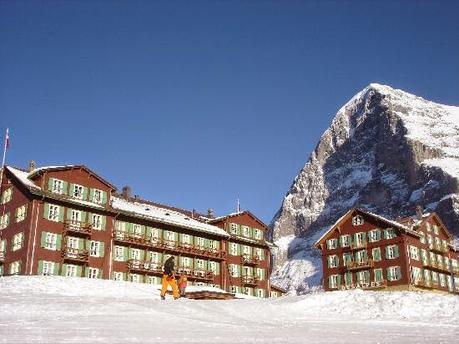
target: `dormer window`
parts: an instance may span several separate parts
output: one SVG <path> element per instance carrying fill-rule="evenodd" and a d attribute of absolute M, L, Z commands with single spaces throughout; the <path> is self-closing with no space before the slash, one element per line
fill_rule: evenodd
<path fill-rule="evenodd" d="M 363 217 L 359 215 L 357 215 L 352 218 L 352 225 L 355 226 L 363 225 L 364 221 Z"/>

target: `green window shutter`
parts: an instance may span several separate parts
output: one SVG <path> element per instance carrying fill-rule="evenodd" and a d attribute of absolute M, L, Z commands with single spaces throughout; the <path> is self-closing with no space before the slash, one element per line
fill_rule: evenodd
<path fill-rule="evenodd" d="M 327 256 L 327 267 L 330 268 L 331 264 L 331 256 Z"/>
<path fill-rule="evenodd" d="M 237 246 L 237 253 L 240 257 L 241 253 L 241 245 L 240 244 L 236 244 Z"/>
<path fill-rule="evenodd" d="M 64 210 L 65 208 L 61 206 L 59 206 L 59 222 L 63 222 L 64 218 Z"/>
<path fill-rule="evenodd" d="M 146 229 L 146 237 L 147 239 L 151 239 L 152 237 L 152 227 L 147 226 Z"/>
<path fill-rule="evenodd" d="M 373 260 L 378 261 L 382 260 L 381 259 L 381 255 L 380 248 L 374 248 L 373 251 L 372 256 L 373 254 Z"/>
<path fill-rule="evenodd" d="M 178 240 L 178 233 L 176 232 L 172 233 L 174 234 L 173 237 L 174 237 L 174 241 L 177 242 Z"/>
<path fill-rule="evenodd" d="M 42 230 L 41 237 L 41 247 L 45 247 L 46 241 L 46 236 L 47 232 L 43 231 Z"/>
<path fill-rule="evenodd" d="M 72 210 L 74 209 L 68 208 L 67 209 L 67 210 L 66 218 L 69 222 L 71 219 Z"/>
<path fill-rule="evenodd" d="M 144 261 L 145 259 L 145 251 L 144 250 L 140 250 L 140 260 Z"/>
<path fill-rule="evenodd" d="M 81 211 L 81 222 L 85 223 L 87 220 L 87 212 L 83 211 Z"/>
<path fill-rule="evenodd" d="M 238 266 L 237 264 L 238 276 L 241 276 L 242 274 L 242 268 L 239 264 Z"/>
<path fill-rule="evenodd" d="M 389 259 L 389 250 L 387 246 L 385 248 L 385 258 L 388 259 Z"/>
<path fill-rule="evenodd" d="M 130 233 L 131 235 L 132 233 L 133 227 L 132 223 L 128 223 L 126 222 L 125 224 L 126 232 Z"/>
<path fill-rule="evenodd" d="M 83 200 L 87 200 L 88 194 L 88 189 L 87 187 L 83 187 Z"/>
<path fill-rule="evenodd" d="M 85 249 L 89 251 L 91 247 L 91 240 L 87 239 L 86 241 L 85 239 L 85 245 L 84 243 Z M 81 238 L 80 240 L 82 240 Z"/>
<path fill-rule="evenodd" d="M 107 192 L 103 191 L 102 192 L 102 204 L 106 204 L 107 202 Z"/>
<path fill-rule="evenodd" d="M 385 269 L 387 270 L 387 279 L 390 280 L 392 279 L 391 269 L 389 268 Z"/>
<path fill-rule="evenodd" d="M 341 275 L 338 275 L 337 278 L 337 285 L 340 286 L 341 284 Z"/>
<path fill-rule="evenodd" d="M 49 178 L 48 181 L 48 191 L 52 191 L 52 189 L 54 178 Z"/>
<path fill-rule="evenodd" d="M 377 240 L 380 240 L 381 238 L 381 231 L 379 230 L 376 231 L 376 236 Z"/>
<path fill-rule="evenodd" d="M 62 234 L 57 234 L 56 239 L 56 248 L 59 252 L 61 250 Z"/>
<path fill-rule="evenodd" d="M 144 225 L 141 225 L 141 232 L 142 236 L 144 236 L 146 232 L 146 229 Z"/>
<path fill-rule="evenodd" d="M 101 218 L 101 229 L 104 230 L 105 230 L 106 226 L 106 216 L 102 215 Z"/>
<path fill-rule="evenodd" d="M 84 250 L 85 248 L 85 240 L 81 238 L 79 238 L 78 241 L 78 249 L 80 250 Z"/>
<path fill-rule="evenodd" d="M 40 260 L 38 262 L 38 269 L 37 273 L 40 274 L 44 273 L 43 272 L 43 262 L 44 261 Z"/>
<path fill-rule="evenodd" d="M 97 278 L 100 278 L 98 279 L 102 278 L 103 274 L 103 270 L 101 269 L 98 270 L 98 274 Z"/>
<path fill-rule="evenodd" d="M 399 257 L 399 250 L 398 245 L 395 245 L 394 248 L 394 253 L 395 257 Z"/>
<path fill-rule="evenodd" d="M 216 275 L 220 275 L 220 262 L 217 262 L 216 265 Z"/>
<path fill-rule="evenodd" d="M 81 266 L 77 266 L 77 277 L 82 277 L 82 268 Z"/>
<path fill-rule="evenodd" d="M 204 246 L 207 248 L 211 247 L 210 246 L 210 240 L 209 239 L 205 239 L 204 242 Z"/>
<path fill-rule="evenodd" d="M 67 195 L 68 194 L 67 189 L 68 191 L 68 183 L 64 181 L 63 182 L 63 194 Z"/>
<path fill-rule="evenodd" d="M 397 280 L 400 280 L 401 278 L 401 269 L 400 267 L 396 267 L 396 272 Z"/>
<path fill-rule="evenodd" d="M 130 254 L 129 248 L 125 247 L 123 247 L 123 251 L 124 261 L 128 261 L 130 259 L 129 252 Z"/>
<path fill-rule="evenodd" d="M 91 188 L 89 190 L 89 201 L 94 202 L 94 190 L 95 189 Z"/>
<path fill-rule="evenodd" d="M 44 209 L 43 218 L 48 219 L 49 211 L 49 204 L 47 203 L 44 204 Z"/>
<path fill-rule="evenodd" d="M 75 185 L 72 183 L 70 183 L 70 195 L 72 196 L 74 195 Z"/>
<path fill-rule="evenodd" d="M 377 269 L 373 272 L 375 273 L 375 281 L 378 282 L 382 281 L 382 271 L 381 269 Z"/>
<path fill-rule="evenodd" d="M 67 272 L 67 264 L 62 264 L 61 274 L 59 275 L 63 276 L 66 276 Z"/>
<path fill-rule="evenodd" d="M 362 251 L 362 255 L 360 256 L 362 256 L 362 260 L 365 261 L 368 259 L 368 255 L 366 250 L 364 251 Z"/>
<path fill-rule="evenodd" d="M 59 273 L 60 264 L 56 262 L 54 264 L 54 269 L 53 274 L 57 276 Z"/>
<path fill-rule="evenodd" d="M 99 255 L 100 257 L 104 257 L 105 253 L 105 244 L 102 240 L 100 243 L 99 250 Z"/>

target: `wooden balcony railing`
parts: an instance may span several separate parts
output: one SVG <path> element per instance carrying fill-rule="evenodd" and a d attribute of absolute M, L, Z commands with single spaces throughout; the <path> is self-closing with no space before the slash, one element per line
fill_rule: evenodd
<path fill-rule="evenodd" d="M 260 259 L 257 255 L 253 256 L 247 254 L 243 254 L 245 255 L 242 255 L 242 265 L 254 266 L 258 266 L 260 263 Z"/>
<path fill-rule="evenodd" d="M 92 231 L 92 228 L 90 223 L 78 221 L 73 221 L 69 220 L 64 222 L 64 231 L 74 233 L 81 234 L 86 236 L 90 236 Z"/>
<path fill-rule="evenodd" d="M 367 247 L 368 244 L 367 241 L 360 241 L 358 242 L 351 242 L 350 246 L 349 246 L 351 250 L 355 250 L 368 248 Z"/>
<path fill-rule="evenodd" d="M 447 246 L 446 247 L 441 244 L 435 243 L 429 243 L 428 245 L 430 250 L 433 252 L 440 253 L 447 253 L 449 250 Z"/>
<path fill-rule="evenodd" d="M 258 277 L 256 276 L 242 276 L 241 281 L 243 285 L 254 286 L 258 285 L 260 281 Z"/>
<path fill-rule="evenodd" d="M 61 252 L 61 255 L 64 260 L 69 260 L 77 262 L 86 263 L 88 262 L 89 258 L 89 254 L 87 250 L 83 250 L 69 247 L 64 247 Z"/>
<path fill-rule="evenodd" d="M 162 275 L 163 273 L 161 264 L 145 261 L 131 259 L 127 263 L 128 270 L 147 274 L 151 274 Z M 187 267 L 179 267 L 176 271 L 177 275 L 182 273 L 186 275 L 188 279 L 192 280 L 213 281 L 214 277 L 214 273 L 212 271 L 208 271 L 200 269 L 195 269 Z"/>
<path fill-rule="evenodd" d="M 346 269 L 353 271 L 362 269 L 371 268 L 374 266 L 374 261 L 371 259 L 365 259 L 367 260 L 359 261 L 353 261 L 347 262 L 346 266 Z"/>
<path fill-rule="evenodd" d="M 142 235 L 134 234 L 115 230 L 114 235 L 114 240 L 119 242 L 137 245 L 149 248 L 155 248 L 166 252 L 175 253 L 173 254 L 181 253 L 206 257 L 218 260 L 224 260 L 226 257 L 226 252 L 216 249 L 174 241 L 155 238 L 147 238 Z"/>

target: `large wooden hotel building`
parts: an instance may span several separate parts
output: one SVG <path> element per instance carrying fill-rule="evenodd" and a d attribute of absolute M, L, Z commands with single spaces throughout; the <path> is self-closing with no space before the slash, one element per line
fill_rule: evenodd
<path fill-rule="evenodd" d="M 430 290 L 454 293 L 459 293 L 459 252 L 457 247 L 453 246 L 451 234 L 436 213 L 423 214 L 422 209 L 418 208 L 416 216 L 394 221 L 372 213 L 358 209 L 351 209 L 334 224 L 316 243 L 316 247 L 322 251 L 323 275 L 323 286 L 325 290 L 342 290 L 355 288 L 370 289 L 385 289 Z"/>
<path fill-rule="evenodd" d="M 214 217 L 211 211 L 204 215 L 143 200 L 138 197 L 131 197 L 129 188 L 125 187 L 120 195 L 114 186 L 85 166 L 57 166 L 36 168 L 32 162 L 27 171 L 9 166 L 4 167 L 1 189 L 0 230 L 0 275 L 55 275 L 94 278 L 160 284 L 163 262 L 171 255 L 175 255 L 178 272 L 185 273 L 192 285 L 213 286 L 234 294 L 245 294 L 257 297 L 267 297 L 271 296 L 270 275 L 270 243 L 265 240 L 267 226 L 247 210 L 220 217 Z M 273 295 L 279 294 L 274 290 Z"/>

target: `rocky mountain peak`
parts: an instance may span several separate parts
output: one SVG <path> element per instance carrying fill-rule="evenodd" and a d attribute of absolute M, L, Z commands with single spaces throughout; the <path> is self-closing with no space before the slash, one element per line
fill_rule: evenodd
<path fill-rule="evenodd" d="M 426 211 L 436 211 L 454 235 L 459 235 L 459 108 L 435 103 L 389 86 L 372 83 L 354 96 L 337 112 L 330 126 L 323 134 L 309 159 L 294 180 L 271 224 L 271 236 L 279 248 L 276 254 L 274 280 L 286 287 L 303 288 L 320 280 L 317 254 L 311 246 L 313 241 L 351 207 L 358 207 L 392 218 L 414 215 L 416 205 L 421 204 Z M 308 272 L 298 277 L 298 269 Z"/>

